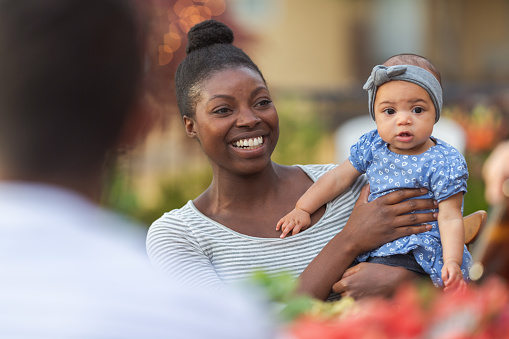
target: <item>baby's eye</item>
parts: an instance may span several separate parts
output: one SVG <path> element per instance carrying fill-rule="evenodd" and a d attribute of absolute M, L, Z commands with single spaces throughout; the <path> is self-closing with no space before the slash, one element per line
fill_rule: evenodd
<path fill-rule="evenodd" d="M 390 108 L 386 109 L 383 111 L 385 114 L 391 115 L 396 113 L 396 111 L 394 109 Z"/>
<path fill-rule="evenodd" d="M 413 109 L 413 112 L 416 113 L 421 113 L 425 110 L 421 107 L 417 107 Z"/>

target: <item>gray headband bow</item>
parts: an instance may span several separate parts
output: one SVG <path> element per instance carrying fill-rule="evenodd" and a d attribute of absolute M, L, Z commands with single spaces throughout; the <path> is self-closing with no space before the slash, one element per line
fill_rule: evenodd
<path fill-rule="evenodd" d="M 443 102 L 442 96 L 442 89 L 440 83 L 431 73 L 424 69 L 413 65 L 398 65 L 387 67 L 382 65 L 378 65 L 373 68 L 372 73 L 363 87 L 368 93 L 368 97 L 369 111 L 374 121 L 375 118 L 374 111 L 374 103 L 378 87 L 389 81 L 396 80 L 406 81 L 417 84 L 426 90 L 429 94 L 433 102 L 435 108 L 436 116 L 435 123 L 439 120 Z"/>

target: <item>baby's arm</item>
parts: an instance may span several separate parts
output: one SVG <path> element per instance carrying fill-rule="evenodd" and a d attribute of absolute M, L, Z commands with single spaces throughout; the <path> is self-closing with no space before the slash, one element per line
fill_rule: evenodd
<path fill-rule="evenodd" d="M 326 173 L 315 182 L 301 197 L 297 202 L 295 208 L 284 217 L 280 219 L 276 226 L 276 230 L 282 229 L 281 238 L 284 238 L 291 230 L 293 235 L 298 233 L 302 229 L 307 228 L 310 224 L 310 216 L 322 206 L 343 192 L 352 185 L 355 180 L 361 173 L 355 169 L 348 159 L 327 173 Z"/>
<path fill-rule="evenodd" d="M 438 223 L 440 231 L 443 253 L 444 265 L 442 271 L 442 278 L 446 290 L 451 288 L 453 289 L 460 288 L 465 284 L 461 270 L 461 266 L 463 258 L 464 242 L 464 229 L 463 218 L 461 210 L 463 194 L 464 193 L 460 192 L 444 200 L 439 203 Z"/>

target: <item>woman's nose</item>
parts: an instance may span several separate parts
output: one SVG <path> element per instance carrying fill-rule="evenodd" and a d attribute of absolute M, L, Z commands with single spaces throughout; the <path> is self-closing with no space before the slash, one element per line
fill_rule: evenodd
<path fill-rule="evenodd" d="M 244 109 L 240 109 L 237 118 L 236 125 L 239 127 L 249 127 L 249 128 L 253 127 L 261 121 L 260 117 L 253 110 L 249 108 L 242 108 Z"/>

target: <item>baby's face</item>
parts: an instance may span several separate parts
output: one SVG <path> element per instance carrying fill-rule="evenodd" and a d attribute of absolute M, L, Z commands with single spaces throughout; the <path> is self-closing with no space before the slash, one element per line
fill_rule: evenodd
<path fill-rule="evenodd" d="M 435 144 L 430 138 L 435 121 L 435 108 L 430 96 L 427 91 L 418 85 L 404 81 L 389 81 L 378 88 L 374 104 L 375 119 L 379 134 L 383 140 L 389 144 L 389 149 L 395 153 L 404 154 L 421 154 Z"/>

